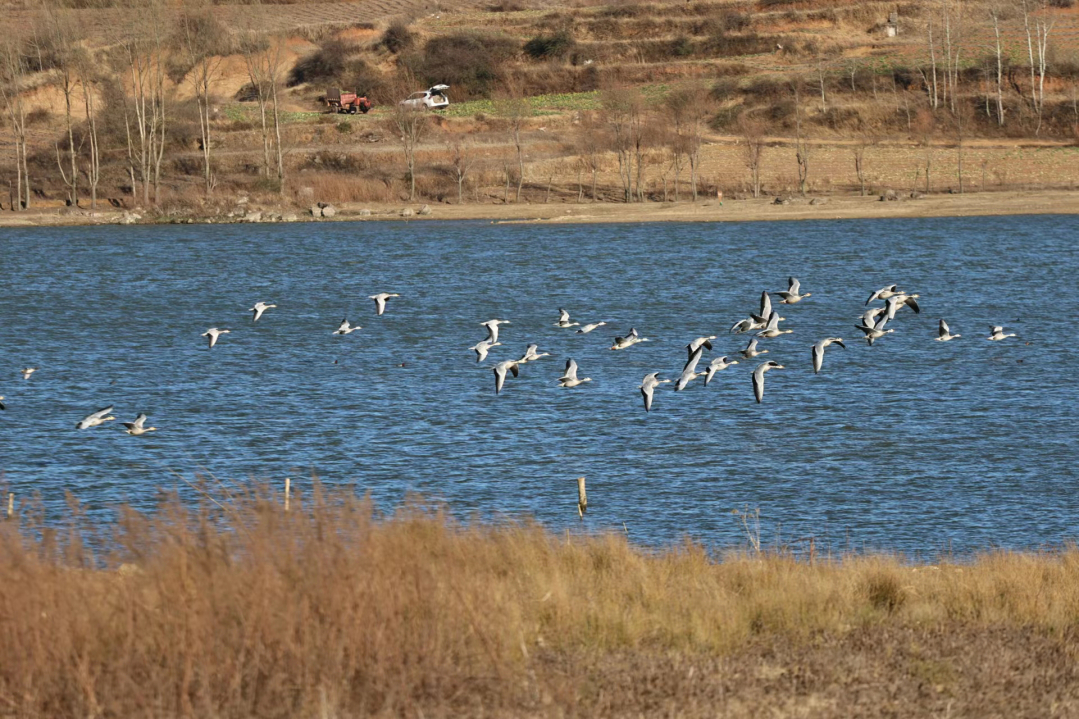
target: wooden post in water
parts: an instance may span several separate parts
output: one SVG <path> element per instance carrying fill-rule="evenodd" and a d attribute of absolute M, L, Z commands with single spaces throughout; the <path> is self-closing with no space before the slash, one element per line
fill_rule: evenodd
<path fill-rule="evenodd" d="M 284 505 L 284 510 L 287 512 L 290 508 L 290 478 L 286 477 L 285 482 Z"/>
<path fill-rule="evenodd" d="M 587 496 L 585 486 L 585 477 L 582 476 L 577 479 L 579 500 L 578 498 L 578 506 L 579 515 L 583 520 L 583 515 L 587 510 Z"/>
<path fill-rule="evenodd" d="M 14 495 L 13 491 L 8 493 L 7 510 L 7 516 L 9 519 L 13 518 L 14 512 Z"/>

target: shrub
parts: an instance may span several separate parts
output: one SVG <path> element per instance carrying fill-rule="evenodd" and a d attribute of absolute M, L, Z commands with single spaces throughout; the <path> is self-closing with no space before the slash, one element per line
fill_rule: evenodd
<path fill-rule="evenodd" d="M 477 33 L 460 33 L 430 39 L 425 46 L 422 56 L 407 58 L 404 64 L 409 65 L 414 74 L 428 84 L 445 83 L 450 86 L 455 97 L 459 99 L 469 99 L 489 96 L 502 79 L 501 66 L 516 54 L 519 46 L 507 38 Z"/>
<path fill-rule="evenodd" d="M 702 51 L 711 56 L 736 56 L 769 52 L 773 46 L 773 41 L 769 38 L 752 33 L 737 35 L 728 34 L 723 31 L 712 35 L 703 44 Z"/>
<path fill-rule="evenodd" d="M 384 33 L 381 39 L 381 43 L 391 53 L 396 54 L 411 47 L 414 41 L 414 36 L 408 28 L 406 24 L 400 21 L 394 21 L 387 29 Z"/>
<path fill-rule="evenodd" d="M 572 36 L 567 31 L 563 30 L 550 35 L 541 35 L 533 38 L 524 45 L 524 52 L 533 59 L 538 60 L 564 59 L 574 48 L 575 42 Z"/>
<path fill-rule="evenodd" d="M 1058 8 L 1063 9 L 1069 9 L 1075 6 L 1075 0 L 1047 0 L 1050 7 Z"/>
<path fill-rule="evenodd" d="M 682 35 L 670 41 L 669 50 L 670 57 L 689 57 L 694 53 L 695 49 L 694 43 L 686 36 Z"/>
<path fill-rule="evenodd" d="M 289 73 L 286 84 L 290 87 L 309 82 L 332 80 L 340 78 L 347 66 L 349 58 L 360 50 L 357 45 L 336 39 L 332 39 L 327 41 L 315 52 L 299 60 Z"/>

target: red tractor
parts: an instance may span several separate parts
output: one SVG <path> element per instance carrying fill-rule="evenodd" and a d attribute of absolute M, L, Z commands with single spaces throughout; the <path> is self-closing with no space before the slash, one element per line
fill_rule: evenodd
<path fill-rule="evenodd" d="M 338 89 L 331 89 L 327 91 L 325 98 L 326 103 L 332 112 L 343 114 L 355 114 L 359 112 L 366 114 L 373 106 L 372 102 L 365 96 L 359 96 L 354 92 L 345 92 Z"/>

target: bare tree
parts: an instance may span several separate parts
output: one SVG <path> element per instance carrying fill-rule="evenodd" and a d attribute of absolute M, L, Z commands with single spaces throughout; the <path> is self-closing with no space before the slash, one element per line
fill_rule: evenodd
<path fill-rule="evenodd" d="M 26 78 L 26 67 L 21 48 L 17 40 L 6 33 L 0 44 L 0 97 L 4 104 L 12 132 L 15 157 L 16 179 L 16 192 L 12 202 L 12 210 L 30 207 L 30 182 L 27 164 L 26 110 L 22 94 Z"/>
<path fill-rule="evenodd" d="M 673 194 L 675 203 L 679 200 L 680 178 L 684 157 L 688 159 L 693 147 L 693 138 L 695 118 L 696 89 L 691 87 L 671 91 L 664 103 L 664 115 L 669 124 L 665 135 L 672 157 L 672 168 L 674 172 Z"/>
<path fill-rule="evenodd" d="M 284 192 L 284 167 L 281 143 L 280 122 L 277 94 L 284 63 L 283 44 L 264 33 L 253 31 L 243 38 L 241 45 L 248 77 L 258 105 L 263 148 L 263 172 L 266 179 L 276 175 L 280 191 Z"/>
<path fill-rule="evenodd" d="M 206 194 L 211 195 L 217 183 L 212 165 L 211 110 L 212 91 L 218 77 L 223 54 L 228 54 L 231 42 L 228 32 L 214 17 L 210 7 L 202 5 L 200 0 L 191 0 L 194 5 L 178 17 L 177 42 L 182 64 L 177 68 L 190 84 L 195 96 L 199 117 L 201 147 L 203 159 L 204 181 Z"/>
<path fill-rule="evenodd" d="M 98 123 L 96 97 L 97 89 L 96 85 L 100 78 L 97 61 L 87 50 L 81 50 L 76 56 L 76 65 L 80 79 L 85 117 L 85 138 L 89 143 L 87 163 L 85 171 L 91 198 L 91 209 L 97 211 L 97 191 L 101 176 L 101 147 Z"/>
<path fill-rule="evenodd" d="M 1047 69 L 1048 37 L 1055 23 L 1035 13 L 1045 8 L 1042 0 L 1023 0 L 1022 5 L 1030 65 L 1032 102 L 1037 115 L 1036 135 L 1040 133 L 1043 115 L 1044 97 L 1044 82 Z M 1033 15 L 1033 28 L 1030 24 Z"/>
<path fill-rule="evenodd" d="M 604 141 L 602 127 L 590 116 L 582 123 L 577 142 L 577 151 L 584 168 L 591 174 L 591 202 L 597 202 L 597 178 Z"/>
<path fill-rule="evenodd" d="M 740 147 L 740 153 L 744 164 L 750 173 L 751 187 L 754 199 L 761 195 L 761 163 L 765 144 L 763 127 L 760 122 L 744 114 L 739 120 L 739 130 L 741 138 Z"/>
<path fill-rule="evenodd" d="M 623 199 L 627 204 L 633 200 L 633 166 L 634 156 L 633 152 L 634 118 L 640 114 L 640 96 L 635 91 L 623 89 L 612 89 L 604 92 L 602 100 L 604 118 L 609 129 L 609 140 L 618 160 L 619 175 L 623 188 Z"/>
<path fill-rule="evenodd" d="M 452 164 L 455 176 L 457 187 L 458 204 L 463 204 L 463 184 L 466 176 L 475 164 L 478 158 L 473 151 L 472 145 L 466 142 L 464 143 L 459 139 L 455 139 L 452 146 L 453 155 Z"/>
<path fill-rule="evenodd" d="M 66 137 L 66 146 L 62 152 L 59 144 L 55 145 L 58 169 L 67 190 L 69 204 L 73 207 L 78 207 L 78 156 L 80 148 L 76 145 L 74 132 L 73 105 L 77 100 L 76 95 L 78 80 L 76 73 L 76 56 L 78 37 L 78 27 L 67 13 L 49 4 L 42 4 L 41 28 L 35 29 L 35 36 L 38 40 L 38 51 L 42 52 L 42 45 L 46 43 L 47 51 L 53 57 L 56 67 L 55 84 L 63 96 Z"/>
<path fill-rule="evenodd" d="M 996 71 L 996 98 L 997 118 L 998 126 L 1003 126 L 1005 122 L 1002 85 L 1003 83 L 1003 65 L 1001 35 L 1000 31 L 1001 9 L 1001 5 L 992 5 L 989 10 L 990 17 L 993 27 L 995 43 Z"/>
<path fill-rule="evenodd" d="M 165 38 L 161 0 L 149 0 L 131 9 L 126 16 L 128 20 L 120 44 L 120 53 L 117 59 L 118 70 L 128 76 L 124 108 L 128 163 L 133 195 L 137 198 L 140 182 L 143 205 L 150 205 L 150 188 L 153 187 L 153 205 L 160 204 L 161 169 L 166 145 L 167 123 L 165 49 Z"/>
<path fill-rule="evenodd" d="M 860 189 L 860 195 L 864 197 L 867 193 L 866 183 L 867 185 L 866 166 L 865 162 L 867 150 L 877 144 L 879 139 L 867 132 L 863 132 L 856 139 L 855 143 L 852 148 L 852 152 L 855 165 L 856 175 Z"/>
<path fill-rule="evenodd" d="M 394 104 L 391 108 L 385 123 L 388 131 L 395 136 L 401 144 L 405 160 L 407 176 L 409 183 L 409 202 L 415 200 L 416 149 L 429 130 L 427 110 L 421 106 L 417 108 L 410 105 Z M 394 89 L 391 96 L 407 96 L 409 89 L 415 85 L 415 79 L 409 71 L 403 70 L 393 83 Z"/>
<path fill-rule="evenodd" d="M 521 131 L 526 120 L 531 114 L 531 109 L 526 99 L 512 87 L 507 94 L 507 97 L 496 104 L 497 111 L 507 120 L 510 134 L 514 145 L 517 162 L 517 182 L 515 202 L 520 202 L 525 170 L 523 156 L 523 147 L 521 139 Z"/>
<path fill-rule="evenodd" d="M 796 159 L 798 167 L 798 177 L 800 194 L 805 196 L 807 191 L 807 184 L 810 162 L 810 147 L 803 132 L 802 113 L 800 98 L 800 90 L 801 80 L 796 80 L 793 85 L 795 100 L 796 144 Z"/>

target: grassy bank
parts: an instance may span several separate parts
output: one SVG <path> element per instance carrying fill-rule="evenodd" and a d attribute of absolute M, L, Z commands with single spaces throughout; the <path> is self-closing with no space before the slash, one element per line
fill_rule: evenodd
<path fill-rule="evenodd" d="M 294 497 L 287 513 L 277 497 L 257 494 L 209 498 L 201 509 L 168 501 L 153 515 L 124 511 L 113 526 L 89 529 L 74 510 L 66 528 L 36 526 L 32 515 L 0 524 L 0 716 L 261 716 L 595 716 L 649 715 L 714 716 L 1065 716 L 1079 711 L 1076 629 L 1079 625 L 1079 550 L 1044 555 L 992 552 L 967 563 L 912 566 L 886 556 L 800 560 L 779 554 L 717 556 L 691 543 L 656 553 L 631 546 L 622 536 L 556 536 L 536 525 L 458 525 L 443 513 L 412 508 L 381 518 L 369 502 L 344 493 Z"/>

